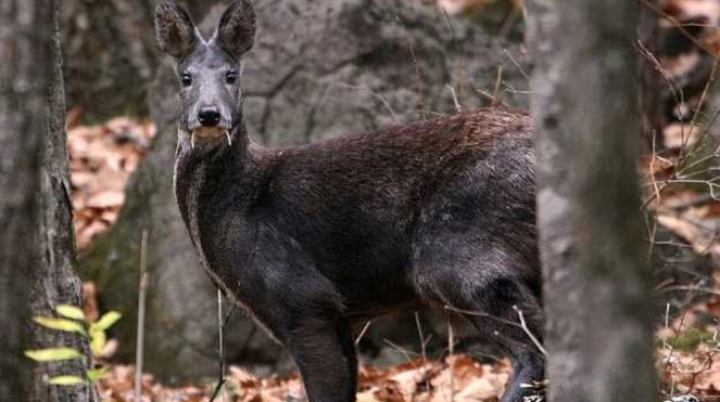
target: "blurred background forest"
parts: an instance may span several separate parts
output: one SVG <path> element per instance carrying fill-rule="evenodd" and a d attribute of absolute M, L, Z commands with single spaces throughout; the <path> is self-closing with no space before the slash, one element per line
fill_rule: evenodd
<path fill-rule="evenodd" d="M 67 140 L 72 205 L 85 314 L 93 319 L 108 311 L 118 311 L 124 317 L 108 331 L 109 340 L 95 357 L 112 365 L 99 384 L 102 401 L 133 401 L 140 268 L 141 260 L 149 275 L 144 333 L 144 401 L 206 401 L 212 392 L 218 369 L 215 288 L 201 268 L 175 204 L 172 185 L 175 138 L 177 81 L 170 62 L 157 50 L 152 23 L 155 0 L 63 0 L 61 21 L 67 113 Z M 286 146 L 484 106 L 528 110 L 532 65 L 524 45 L 525 23 L 523 0 L 292 0 L 261 0 L 256 2 L 260 31 L 255 49 L 246 57 L 243 76 L 246 124 L 257 142 L 271 146 Z M 714 80 L 720 48 L 720 0 L 643 0 L 637 52 L 642 70 L 642 100 L 644 104 L 642 172 L 649 250 L 657 278 L 656 292 L 663 311 L 657 333 L 658 365 L 666 394 L 692 393 L 706 400 L 720 400 L 720 345 L 717 332 L 720 315 L 720 289 L 717 282 L 720 223 L 718 183 L 720 80 Z M 471 336 L 461 338 L 450 355 L 444 317 L 410 313 L 369 322 L 357 335 L 362 358 L 360 401 L 447 400 L 441 389 L 456 388 L 455 401 L 496 401 L 510 373 L 507 361 L 495 359 L 493 350 L 478 349 Z M 301 384 L 286 353 L 239 311 L 229 315 L 224 354 L 230 369 L 222 401 L 278 401 L 302 399 Z M 213 21 L 218 9 L 205 0 L 183 0 L 196 21 Z"/>

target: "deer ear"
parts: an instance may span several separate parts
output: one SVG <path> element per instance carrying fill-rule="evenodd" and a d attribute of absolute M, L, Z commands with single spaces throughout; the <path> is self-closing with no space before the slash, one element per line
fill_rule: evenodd
<path fill-rule="evenodd" d="M 216 41 L 219 47 L 238 59 L 253 47 L 255 39 L 256 27 L 256 16 L 255 11 L 249 0 L 239 0 L 230 5 L 223 14 L 219 22 L 216 34 Z"/>
<path fill-rule="evenodd" d="M 157 6 L 155 13 L 155 25 L 157 41 L 162 49 L 176 59 L 180 60 L 191 54 L 199 40 L 194 24 L 189 16 L 180 6 L 173 2 L 166 2 Z"/>

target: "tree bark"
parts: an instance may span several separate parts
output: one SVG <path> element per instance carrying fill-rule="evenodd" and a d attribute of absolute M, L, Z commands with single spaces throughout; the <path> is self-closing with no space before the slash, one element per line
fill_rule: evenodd
<path fill-rule="evenodd" d="M 45 132 L 45 121 L 37 118 L 44 111 L 45 89 L 47 82 L 42 62 L 47 59 L 46 46 L 49 29 L 35 29 L 49 23 L 48 15 L 37 3 L 23 0 L 0 0 L 0 68 L 0 195 L 0 294 L 0 327 L 3 331 L 3 340 L 0 345 L 0 401 L 24 401 L 27 396 L 27 374 L 29 365 L 22 356 L 22 351 L 26 346 L 26 326 L 29 315 L 27 296 L 31 287 L 33 272 L 37 264 L 36 245 L 39 204 L 37 198 L 40 191 L 39 176 L 41 148 L 41 140 Z"/>
<path fill-rule="evenodd" d="M 64 132 L 64 99 L 59 41 L 57 1 L 33 2 L 21 0 L 1 0 L 0 8 L 0 56 L 4 61 L 0 65 L 0 135 L 0 224 L 0 319 L 4 339 L 0 345 L 0 401 L 92 401 L 94 394 L 83 387 L 66 387 L 50 386 L 43 381 L 42 374 L 56 375 L 60 373 L 80 374 L 87 366 L 79 361 L 40 366 L 33 372 L 22 354 L 24 349 L 64 345 L 87 348 L 79 337 L 66 334 L 51 333 L 31 324 L 29 318 L 36 315 L 52 315 L 51 308 L 58 303 L 79 303 L 80 293 L 79 282 L 73 270 L 74 256 L 74 238 L 72 230 L 72 213 L 69 201 L 67 160 Z"/>
<path fill-rule="evenodd" d="M 503 69 L 502 102 L 521 107 L 525 105 L 528 82 L 515 62 L 526 69 L 527 63 L 517 46 L 496 42 L 468 20 L 449 19 L 435 8 L 404 0 L 337 0 L 333 2 L 268 0 L 257 3 L 260 28 L 256 46 L 244 63 L 244 115 L 250 131 L 260 141 L 270 145 L 298 144 L 351 132 L 373 130 L 387 125 L 455 111 L 452 87 L 461 107 L 470 109 L 489 104 L 500 65 Z M 106 307 L 121 310 L 127 318 L 116 328 L 127 360 L 133 349 L 138 244 L 143 228 L 151 230 L 148 265 L 152 278 L 149 292 L 146 347 L 149 370 L 180 380 L 213 373 L 216 369 L 214 353 L 216 333 L 214 287 L 203 272 L 178 213 L 172 187 L 176 140 L 177 80 L 170 66 L 164 63 L 150 92 L 150 109 L 159 131 L 146 162 L 135 174 L 127 190 L 127 203 L 116 226 L 84 257 L 86 276 L 99 284 Z M 247 320 L 234 320 L 235 327 L 228 330 L 227 358 L 253 367 L 254 363 L 269 367 L 285 355 Z M 411 317 L 410 338 L 416 345 L 417 334 Z M 382 328 L 372 325 L 372 332 Z"/>
<path fill-rule="evenodd" d="M 548 366 L 550 402 L 619 401 L 657 401 L 656 377 L 653 361 L 654 345 L 650 319 L 653 310 L 649 291 L 650 273 L 642 258 L 642 236 L 636 161 L 641 124 L 638 98 L 637 55 L 635 49 L 638 2 L 623 0 L 579 1 L 575 0 L 530 0 L 528 4 L 529 25 L 528 36 L 535 63 L 531 109 L 536 127 L 538 221 L 544 276 L 544 297 L 547 322 L 545 342 L 549 353 Z"/>
<path fill-rule="evenodd" d="M 69 167 L 65 126 L 65 98 L 60 37 L 60 5 L 57 0 L 48 0 L 44 6 L 51 18 L 46 28 L 51 36 L 47 42 L 47 57 L 37 62 L 44 65 L 47 80 L 45 115 L 44 149 L 41 167 L 40 211 L 39 234 L 36 241 L 38 257 L 29 304 L 32 316 L 56 316 L 55 308 L 61 304 L 82 306 L 82 284 L 76 272 L 77 264 L 69 175 Z M 65 346 L 84 351 L 88 359 L 37 365 L 35 371 L 29 401 L 43 402 L 50 401 L 71 401 L 75 402 L 94 401 L 98 398 L 93 386 L 58 386 L 48 385 L 44 378 L 62 375 L 83 375 L 91 367 L 87 339 L 77 334 L 51 330 L 32 324 L 30 340 L 32 349 Z"/>

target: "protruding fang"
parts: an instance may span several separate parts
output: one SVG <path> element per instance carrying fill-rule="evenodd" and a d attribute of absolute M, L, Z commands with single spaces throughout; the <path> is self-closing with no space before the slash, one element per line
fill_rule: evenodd
<path fill-rule="evenodd" d="M 191 134 L 191 148 L 194 149 L 195 147 L 195 136 L 194 132 L 192 133 Z"/>
<path fill-rule="evenodd" d="M 226 130 L 225 133 L 228 141 L 228 145 L 231 146 L 232 146 L 232 141 L 229 130 Z"/>

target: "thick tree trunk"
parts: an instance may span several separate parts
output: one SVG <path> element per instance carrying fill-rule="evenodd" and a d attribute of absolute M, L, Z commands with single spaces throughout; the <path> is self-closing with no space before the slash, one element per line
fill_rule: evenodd
<path fill-rule="evenodd" d="M 22 353 L 24 349 L 64 345 L 87 348 L 87 344 L 75 335 L 52 333 L 29 323 L 30 316 L 52 314 L 52 308 L 58 303 L 80 303 L 79 282 L 74 272 L 74 238 L 72 228 L 72 213 L 69 201 L 67 158 L 64 133 L 64 98 L 59 41 L 57 1 L 33 2 L 17 0 L 1 0 L 0 5 L 0 83 L 0 226 L 0 315 L 0 326 L 3 330 L 3 340 L 0 345 L 0 401 L 93 401 L 94 394 L 83 387 L 66 387 L 50 386 L 43 381 L 42 375 L 66 373 L 81 374 L 88 366 L 79 361 L 43 366 L 32 372 Z"/>
<path fill-rule="evenodd" d="M 39 177 L 41 146 L 45 130 L 45 120 L 36 117 L 42 116 L 44 111 L 45 89 L 48 82 L 42 62 L 47 60 L 46 44 L 50 31 L 44 26 L 50 23 L 49 14 L 35 3 L 24 0 L 0 0 L 0 68 L 0 228 L 0 325 L 4 334 L 0 348 L 0 401 L 25 401 L 27 393 L 27 370 L 29 366 L 22 356 L 22 351 L 26 346 L 26 329 L 29 313 L 27 298 L 32 282 L 33 271 L 37 265 L 36 244 L 39 205 L 38 196 L 40 190 Z"/>
<path fill-rule="evenodd" d="M 546 345 L 549 353 L 548 366 L 550 402 L 617 401 L 657 401 L 656 376 L 653 363 L 654 342 L 649 319 L 653 310 L 649 292 L 650 276 L 642 257 L 642 239 L 636 161 L 640 128 L 635 42 L 638 11 L 637 2 L 624 0 L 581 1 L 573 0 L 533 0 L 528 2 L 529 26 L 528 36 L 535 61 L 531 107 L 537 131 L 538 183 L 538 222 L 545 283 L 544 292 L 547 320 Z"/>
<path fill-rule="evenodd" d="M 256 138 L 267 144 L 297 144 L 350 132 L 373 130 L 386 125 L 455 111 L 452 87 L 461 106 L 468 109 L 490 103 L 499 66 L 503 66 L 502 101 L 523 107 L 528 83 L 515 63 L 528 66 L 516 46 L 493 42 L 487 34 L 467 20 L 449 20 L 437 8 L 405 0 L 337 0 L 333 2 L 270 0 L 257 2 L 260 30 L 255 48 L 244 62 L 245 119 Z M 216 332 L 214 287 L 203 272 L 178 213 L 172 189 L 176 128 L 176 79 L 171 68 L 164 64 L 151 91 L 150 108 L 159 130 L 149 157 L 128 186 L 127 204 L 118 223 L 84 258 L 87 276 L 99 282 L 106 307 L 121 310 L 127 317 L 117 329 L 127 359 L 133 351 L 138 244 L 143 229 L 151 230 L 149 267 L 152 276 L 146 346 L 149 370 L 179 379 L 212 374 L 216 368 L 214 353 Z M 228 357 L 236 362 L 270 365 L 285 355 L 246 320 L 237 320 L 226 336 Z M 418 338 L 413 323 L 410 332 L 413 345 Z"/>
<path fill-rule="evenodd" d="M 49 386 L 41 380 L 42 368 L 31 375 L 22 353 L 25 348 L 56 346 L 61 344 L 82 346 L 78 337 L 49 335 L 29 325 L 30 315 L 50 315 L 50 306 L 60 302 L 79 302 L 80 291 L 72 266 L 74 259 L 74 241 L 67 183 L 68 175 L 64 136 L 64 99 L 59 42 L 57 2 L 53 0 L 44 3 L 13 0 L 2 0 L 0 4 L 0 56 L 4 61 L 0 66 L 0 135 L 0 224 L 0 311 L 0 324 L 4 333 L 0 348 L 0 401 L 86 401 L 94 395 L 83 388 Z M 50 374 L 86 369 L 86 365 L 77 362 L 52 366 Z M 73 280 L 76 286 L 67 286 Z"/>
<path fill-rule="evenodd" d="M 65 127 L 65 98 L 59 25 L 60 5 L 57 0 L 50 0 L 44 6 L 52 18 L 46 28 L 50 33 L 50 39 L 47 44 L 48 52 L 47 57 L 38 60 L 38 64 L 43 64 L 48 85 L 46 92 L 47 106 L 41 116 L 45 116 L 44 148 L 41 173 L 40 210 L 39 235 L 36 241 L 39 259 L 34 274 L 33 287 L 29 295 L 31 316 L 55 316 L 55 306 L 62 304 L 81 305 L 82 285 L 76 271 L 75 240 L 73 226 L 73 216 L 70 193 L 68 158 Z M 90 359 L 38 365 L 35 371 L 29 401 L 65 401 L 70 402 L 93 401 L 98 399 L 93 387 L 88 390 L 88 386 L 54 386 L 46 384 L 44 377 L 63 375 L 81 375 L 90 368 Z M 82 350 L 89 356 L 88 344 L 86 339 L 76 334 L 49 330 L 33 324 L 30 339 L 32 349 L 44 348 L 62 345 Z"/>

